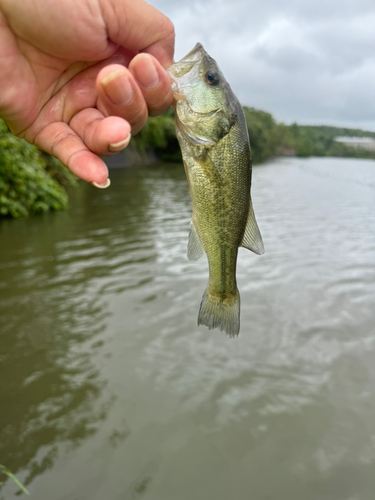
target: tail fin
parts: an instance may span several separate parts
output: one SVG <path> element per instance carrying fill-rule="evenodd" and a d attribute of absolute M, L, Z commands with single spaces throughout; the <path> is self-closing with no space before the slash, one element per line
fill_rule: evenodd
<path fill-rule="evenodd" d="M 238 337 L 240 326 L 240 298 L 238 290 L 236 291 L 236 295 L 231 302 L 227 301 L 220 301 L 218 298 L 210 296 L 207 288 L 203 295 L 198 316 L 198 325 L 202 324 L 206 326 L 210 329 L 219 328 L 223 331 L 230 337 Z"/>

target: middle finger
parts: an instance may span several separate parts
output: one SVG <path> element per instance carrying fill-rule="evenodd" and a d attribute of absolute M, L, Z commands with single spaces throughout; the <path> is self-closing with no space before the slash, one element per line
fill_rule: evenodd
<path fill-rule="evenodd" d="M 130 71 L 124 66 L 117 64 L 113 64 L 102 69 L 99 73 L 97 79 L 97 89 L 98 93 L 97 108 L 106 116 L 118 116 L 127 120 L 130 124 L 132 128 L 132 135 L 135 135 L 143 126 L 147 120 L 148 115 L 148 111 L 146 103 L 141 91 L 138 86 L 136 81 Z"/>
<path fill-rule="evenodd" d="M 133 58 L 129 65 L 129 69 L 136 79 L 148 107 L 148 112 L 150 116 L 156 116 L 164 112 L 172 103 L 173 97 L 170 79 L 166 72 L 159 62 L 150 54 L 140 53 Z"/>

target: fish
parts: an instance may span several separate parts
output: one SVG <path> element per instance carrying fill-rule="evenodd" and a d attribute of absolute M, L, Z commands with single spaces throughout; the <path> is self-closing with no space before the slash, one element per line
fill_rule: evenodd
<path fill-rule="evenodd" d="M 244 247 L 259 255 L 264 254 L 264 245 L 255 217 L 250 193 L 252 168 L 250 144 L 246 122 L 242 107 L 216 62 L 204 49 L 199 42 L 185 57 L 170 66 L 167 71 L 170 78 L 174 98 L 175 124 L 176 134 L 180 147 L 193 207 L 188 243 L 187 256 L 190 261 L 196 261 L 205 253 L 208 261 L 209 275 L 208 285 L 203 294 L 198 316 L 198 325 L 204 325 L 211 329 L 218 328 L 230 337 L 237 337 L 240 330 L 240 298 L 236 278 L 238 247 Z"/>

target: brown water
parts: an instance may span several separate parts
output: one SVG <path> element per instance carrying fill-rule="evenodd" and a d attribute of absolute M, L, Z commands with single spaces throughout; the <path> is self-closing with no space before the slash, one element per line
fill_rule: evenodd
<path fill-rule="evenodd" d="M 207 283 L 206 259 L 190 264 L 185 257 L 191 208 L 183 167 L 166 165 L 111 171 L 112 185 L 106 192 L 84 185 L 76 192 L 69 211 L 0 224 L 0 462 L 14 472 L 37 500 L 229 500 L 374 500 L 375 485 L 375 162 L 337 159 L 276 160 L 253 170 L 253 201 L 267 252 L 261 258 L 241 248 L 237 273 L 242 302 L 241 331 L 239 339 L 228 339 L 222 333 L 195 326 L 200 300 Z M 18 499 L 16 485 L 8 479 L 0 494 L 2 500 Z"/>

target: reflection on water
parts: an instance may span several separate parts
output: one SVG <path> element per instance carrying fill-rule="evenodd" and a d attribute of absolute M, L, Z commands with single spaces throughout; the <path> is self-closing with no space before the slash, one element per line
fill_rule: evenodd
<path fill-rule="evenodd" d="M 375 319 L 375 201 L 374 162 L 336 159 L 276 160 L 254 169 L 253 198 L 267 253 L 261 257 L 240 249 L 238 279 L 242 302 L 240 338 L 228 339 L 219 332 L 196 327 L 197 310 L 208 277 L 205 259 L 192 264 L 186 260 L 187 231 L 191 213 L 189 194 L 182 166 L 162 166 L 112 171 L 112 188 L 103 192 L 85 185 L 76 195 L 69 212 L 0 223 L 0 461 L 20 477 L 37 500 L 82 500 L 138 498 L 154 500 L 219 500 L 236 499 L 372 500 L 375 486 Z M 15 498 L 16 487 L 8 480 L 2 491 L 4 500 Z"/>

